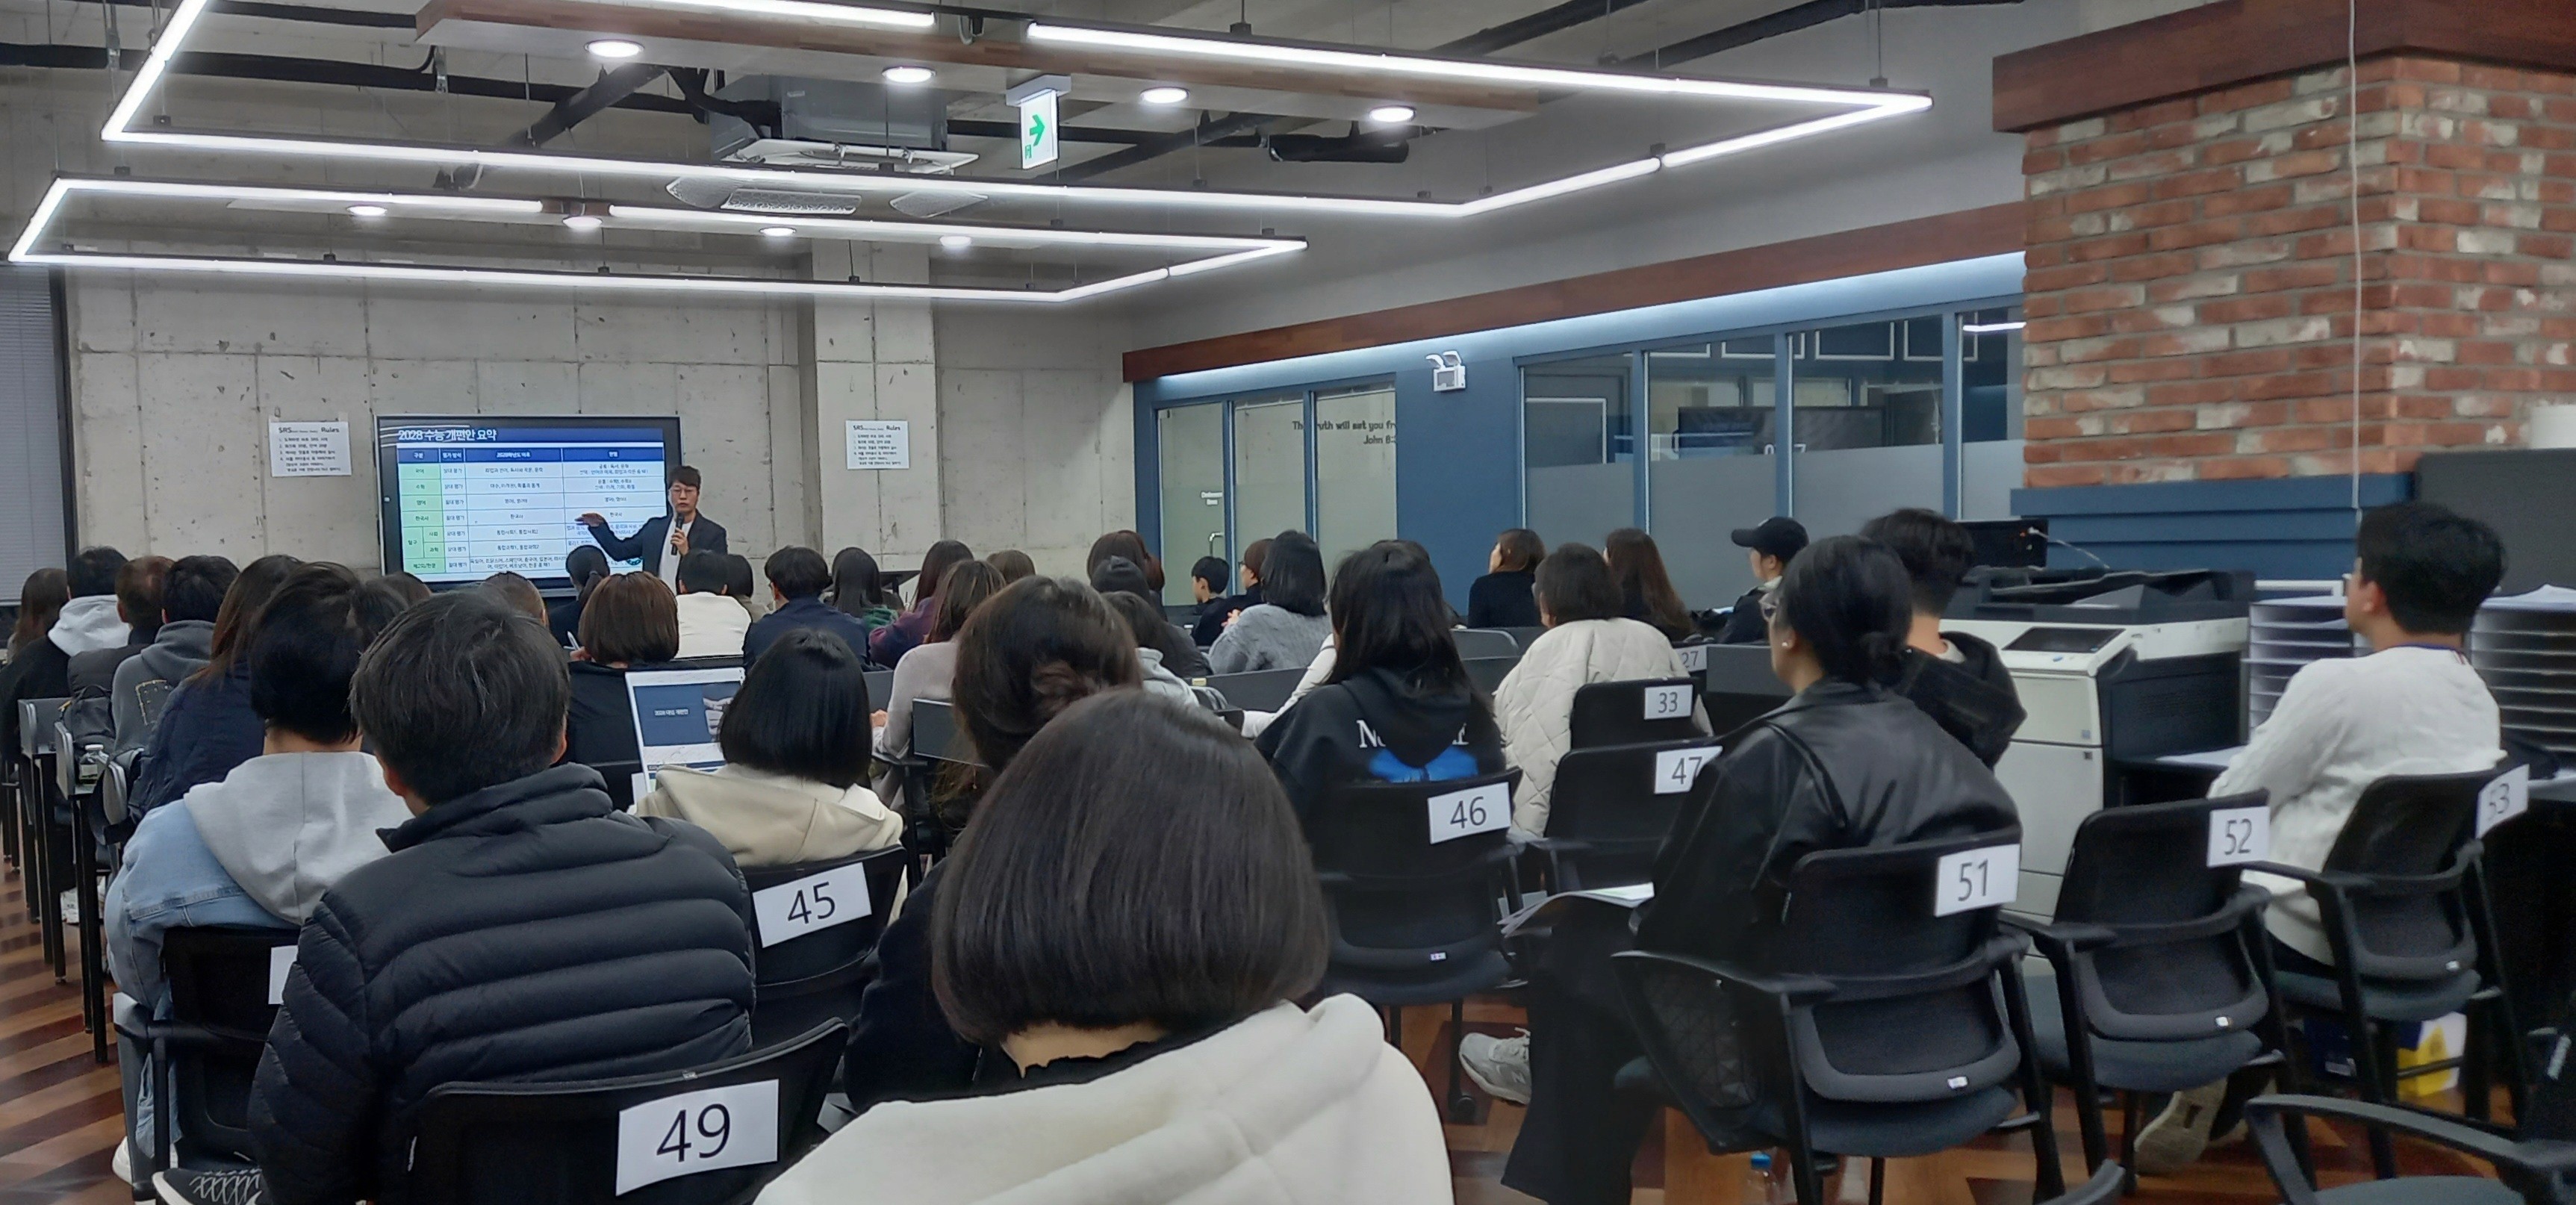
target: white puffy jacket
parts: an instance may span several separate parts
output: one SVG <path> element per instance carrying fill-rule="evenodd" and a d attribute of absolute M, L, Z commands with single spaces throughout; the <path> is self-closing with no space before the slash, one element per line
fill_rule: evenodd
<path fill-rule="evenodd" d="M 1582 686 L 1595 683 L 1688 677 L 1678 653 L 1660 631 L 1642 622 L 1622 618 L 1567 622 L 1550 629 L 1531 644 L 1495 693 L 1496 718 L 1503 737 L 1506 761 L 1524 772 L 1514 809 L 1514 827 L 1534 836 L 1545 834 L 1556 767 L 1570 747 L 1570 724 L 1574 693 Z M 1694 702 L 1694 714 L 1703 732 L 1708 728 L 1705 712 Z"/>

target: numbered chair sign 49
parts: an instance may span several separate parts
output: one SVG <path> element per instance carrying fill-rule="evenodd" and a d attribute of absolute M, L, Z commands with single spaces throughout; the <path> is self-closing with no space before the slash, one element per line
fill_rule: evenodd
<path fill-rule="evenodd" d="M 1714 745 L 1663 750 L 1656 753 L 1654 794 L 1661 795 L 1689 792 L 1704 765 L 1720 754 L 1720 748 Z"/>
<path fill-rule="evenodd" d="M 615 1193 L 621 1195 L 660 1181 L 711 1170 L 764 1165 L 777 1160 L 780 1082 L 775 1079 L 674 1095 L 624 1109 L 619 1114 Z"/>
<path fill-rule="evenodd" d="M 2260 862 L 2269 858 L 2269 807 L 2259 805 L 2239 808 L 2215 809 L 2210 814 L 2206 865 L 2211 868 Z"/>
<path fill-rule="evenodd" d="M 1642 718 L 1646 720 L 1674 719 L 1689 716 L 1692 712 L 1692 687 L 1686 684 L 1648 686 L 1643 692 Z"/>
<path fill-rule="evenodd" d="M 2496 826 L 2523 814 L 2529 808 L 2530 767 L 2526 764 L 2516 766 L 2490 782 L 2481 790 L 2478 801 L 2475 830 L 2481 840 Z"/>
<path fill-rule="evenodd" d="M 2018 843 L 1963 851 L 1945 856 L 1937 864 L 1934 913 L 1936 917 L 2012 903 L 2016 900 L 2020 849 Z"/>
<path fill-rule="evenodd" d="M 765 947 L 869 916 L 871 904 L 863 871 L 856 864 L 831 870 L 758 891 L 752 896 L 761 945 Z"/>
<path fill-rule="evenodd" d="M 1429 843 L 1436 844 L 1472 835 L 1505 829 L 1511 821 L 1508 784 L 1492 783 L 1468 789 L 1432 796 L 1428 802 Z"/>

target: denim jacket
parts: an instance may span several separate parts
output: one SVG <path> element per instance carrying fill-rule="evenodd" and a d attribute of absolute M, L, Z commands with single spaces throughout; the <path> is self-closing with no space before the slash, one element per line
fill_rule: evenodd
<path fill-rule="evenodd" d="M 187 806 L 159 808 L 144 816 L 125 850 L 124 869 L 112 880 L 103 907 L 108 965 L 120 989 L 151 1008 L 155 1017 L 167 1016 L 169 1000 L 160 958 L 164 931 L 174 927 L 231 925 L 286 928 L 296 927 L 258 905 L 219 863 L 203 839 Z"/>

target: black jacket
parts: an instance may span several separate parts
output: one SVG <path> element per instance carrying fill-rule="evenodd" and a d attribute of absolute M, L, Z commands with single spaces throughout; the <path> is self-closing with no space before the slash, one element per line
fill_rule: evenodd
<path fill-rule="evenodd" d="M 671 516 L 667 514 L 646 521 L 633 536 L 621 539 L 605 524 L 588 528 L 594 540 L 613 561 L 642 559 L 644 572 L 660 576 L 662 561 L 668 550 Z M 701 512 L 691 522 L 689 537 L 689 551 L 728 552 L 726 530 Z"/>
<path fill-rule="evenodd" d="M 175 687 L 147 744 L 128 794 L 130 812 L 137 816 L 182 797 L 194 786 L 222 780 L 238 765 L 262 754 L 266 726 L 250 702 L 248 665 L 238 659 L 225 675 L 211 680 L 190 676 Z"/>
<path fill-rule="evenodd" d="M 855 655 L 863 660 L 870 660 L 870 631 L 857 616 L 846 613 L 814 596 L 790 600 L 776 610 L 753 621 L 745 633 L 743 653 L 746 665 L 755 660 L 774 642 L 792 629 L 813 629 L 839 636 Z"/>
<path fill-rule="evenodd" d="M 1203 648 L 1212 646 L 1225 630 L 1227 618 L 1232 614 L 1262 603 L 1261 592 L 1257 586 L 1236 595 L 1215 598 L 1203 605 L 1191 631 L 1193 642 Z"/>
<path fill-rule="evenodd" d="M 305 926 L 249 1102 L 249 1126 L 269 1201 L 281 1205 L 342 1205 L 360 1198 L 401 1203 L 415 1110 L 431 1089 L 449 1082 L 538 1082 L 620 1077 L 700 1066 L 747 1051 L 754 979 L 749 894 L 724 845 L 695 825 L 615 813 L 594 772 L 582 767 L 558 767 L 440 804 L 384 835 L 392 854 L 351 872 L 329 891 Z"/>
<path fill-rule="evenodd" d="M 19 702 L 27 700 L 69 697 L 67 675 L 69 655 L 46 636 L 40 635 L 23 649 L 0 670 L 0 709 L 5 709 L 5 716 L 0 716 L 0 734 L 5 734 L 5 750 L 13 756 L 21 747 L 20 738 Z"/>
<path fill-rule="evenodd" d="M 1966 659 L 1957 665 L 1909 647 L 1904 656 L 1905 674 L 1894 687 L 1992 768 L 2004 753 L 2026 716 L 2010 674 L 1994 645 L 1971 635 L 1944 632 L 1944 636 Z"/>
<path fill-rule="evenodd" d="M 1760 606 L 1766 591 L 1757 586 L 1747 592 L 1736 601 L 1718 638 L 1718 644 L 1748 644 L 1763 643 L 1767 638 L 1767 624 L 1761 615 Z"/>
<path fill-rule="evenodd" d="M 1523 570 L 1488 573 L 1471 583 L 1467 627 L 1484 629 L 1540 626 L 1542 622 L 1534 595 L 1534 571 Z"/>
<path fill-rule="evenodd" d="M 1489 702 L 1471 688 L 1423 693 L 1412 691 L 1399 671 L 1373 668 L 1344 682 L 1319 687 L 1287 710 L 1261 734 L 1256 746 L 1276 772 L 1301 819 L 1310 816 L 1331 786 L 1347 782 L 1451 781 L 1494 773 L 1504 769 L 1500 734 Z"/>
<path fill-rule="evenodd" d="M 1638 946 L 1766 967 L 1776 964 L 1775 940 L 1790 871 L 1809 852 L 1946 839 L 2015 828 L 2018 816 L 2011 798 L 1989 770 L 1911 703 L 1886 690 L 1830 680 L 1808 687 L 1781 707 L 1723 737 L 1724 755 L 1704 767 L 1656 859 L 1654 899 L 1642 910 Z"/>
<path fill-rule="evenodd" d="M 640 755 L 625 670 L 586 661 L 571 661 L 569 668 L 572 691 L 567 717 L 565 762 L 605 768 L 638 761 Z"/>
<path fill-rule="evenodd" d="M 581 599 L 577 596 L 549 603 L 547 620 L 549 630 L 559 643 L 569 648 L 578 646 L 577 629 L 583 606 Z"/>
<path fill-rule="evenodd" d="M 884 929 L 864 968 L 869 977 L 843 1063 L 843 1087 L 854 1108 L 862 1111 L 885 1100 L 916 1100 L 954 1094 L 968 1089 L 976 1079 L 981 1049 L 954 1033 L 937 1001 L 931 979 L 930 922 L 945 865 L 935 866 L 907 896 L 900 911 Z"/>

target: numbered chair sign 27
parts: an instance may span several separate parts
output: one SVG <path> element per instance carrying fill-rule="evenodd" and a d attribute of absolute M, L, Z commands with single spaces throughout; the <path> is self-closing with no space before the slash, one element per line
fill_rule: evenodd
<path fill-rule="evenodd" d="M 2496 826 L 2523 814 L 2529 808 L 2530 767 L 2526 764 L 2515 766 L 2486 785 L 2479 794 L 2475 828 L 2477 837 L 2482 839 Z"/>
<path fill-rule="evenodd" d="M 1649 720 L 1672 719 L 1689 716 L 1692 712 L 1692 687 L 1686 684 L 1648 686 L 1643 692 L 1642 718 Z"/>
<path fill-rule="evenodd" d="M 768 1080 L 674 1095 L 624 1109 L 619 1114 L 615 1193 L 621 1195 L 660 1181 L 711 1170 L 765 1165 L 777 1160 L 780 1081 Z"/>
<path fill-rule="evenodd" d="M 871 903 L 863 870 L 852 864 L 754 892 L 753 902 L 761 946 L 765 947 L 869 916 Z"/>
<path fill-rule="evenodd" d="M 1429 843 L 1436 844 L 1476 834 L 1501 830 L 1509 826 L 1511 813 L 1508 785 L 1501 783 L 1492 783 L 1468 789 L 1432 796 L 1428 802 Z"/>
<path fill-rule="evenodd" d="M 2259 805 L 2239 808 L 2215 809 L 2210 814 L 2206 865 L 2211 868 L 2260 862 L 2269 858 L 2269 807 Z"/>
<path fill-rule="evenodd" d="M 1720 754 L 1720 748 L 1714 745 L 1663 750 L 1656 753 L 1654 793 L 1658 795 L 1684 793 L 1690 790 L 1704 765 Z"/>
<path fill-rule="evenodd" d="M 2012 903 L 2016 900 L 2020 849 L 2018 843 L 1963 851 L 1945 856 L 1937 864 L 1934 913 L 1936 917 Z"/>
<path fill-rule="evenodd" d="M 1709 653 L 1707 645 L 1690 645 L 1675 650 L 1685 672 L 1694 674 L 1703 673 L 1707 670 Z"/>

